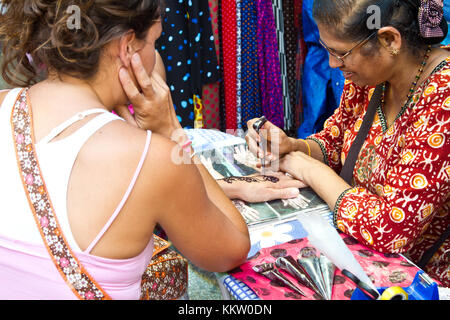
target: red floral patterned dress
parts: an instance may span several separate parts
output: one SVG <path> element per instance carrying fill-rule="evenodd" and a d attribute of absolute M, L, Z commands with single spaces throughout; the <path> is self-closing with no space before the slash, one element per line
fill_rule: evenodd
<path fill-rule="evenodd" d="M 409 105 L 403 108 L 392 125 L 388 129 L 382 109 L 378 107 L 377 113 L 367 138 L 361 150 L 354 170 L 352 188 L 343 192 L 337 201 L 334 214 L 337 228 L 379 252 L 402 253 L 417 263 L 425 251 L 434 244 L 450 223 L 450 56 L 438 66 L 424 84 L 417 89 Z M 326 163 L 339 173 L 360 127 L 374 89 L 370 87 L 359 87 L 348 81 L 345 85 L 340 106 L 324 125 L 324 130 L 307 138 L 317 142 L 321 147 Z M 450 286 L 450 239 L 447 239 L 426 267 L 426 272 L 446 286 Z"/>

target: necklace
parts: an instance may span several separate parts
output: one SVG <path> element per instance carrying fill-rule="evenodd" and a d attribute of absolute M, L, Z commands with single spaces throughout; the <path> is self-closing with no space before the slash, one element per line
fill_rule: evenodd
<path fill-rule="evenodd" d="M 422 62 L 418 71 L 418 73 L 415 77 L 414 81 L 413 81 L 407 96 L 401 112 L 398 114 L 401 114 L 405 108 L 406 108 L 414 93 L 418 82 L 424 70 L 431 51 L 431 45 L 428 45 L 424 58 Z M 384 108 L 385 102 L 386 82 L 385 81 L 382 88 L 381 105 L 382 110 Z"/>

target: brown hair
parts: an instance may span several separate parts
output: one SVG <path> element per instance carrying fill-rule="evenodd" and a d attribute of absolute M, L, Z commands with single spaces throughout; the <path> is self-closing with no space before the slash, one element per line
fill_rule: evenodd
<path fill-rule="evenodd" d="M 55 1 L 47 0 L 3 0 L 0 16 L 0 44 L 2 45 L 3 61 L 1 68 L 2 76 L 7 83 L 14 86 L 29 86 L 37 81 L 40 66 L 47 70 L 50 68 L 58 73 L 72 76 L 82 79 L 88 79 L 97 73 L 102 49 L 110 41 L 123 35 L 130 30 L 134 31 L 138 39 L 145 38 L 149 29 L 161 15 L 162 7 L 161 0 L 71 0 L 67 1 L 59 0 Z M 71 6 L 76 6 L 80 23 L 75 27 L 70 27 L 74 17 L 74 11 L 70 11 Z"/>

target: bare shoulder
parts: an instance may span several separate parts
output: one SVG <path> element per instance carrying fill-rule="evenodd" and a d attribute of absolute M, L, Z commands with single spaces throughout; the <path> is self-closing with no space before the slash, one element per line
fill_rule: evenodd
<path fill-rule="evenodd" d="M 97 158 L 103 157 L 107 154 L 109 159 L 104 159 L 103 164 L 108 170 L 117 171 L 118 165 L 126 177 L 134 173 L 140 161 L 144 159 L 143 164 L 136 187 L 136 191 L 143 190 L 147 195 L 150 190 L 154 190 L 158 186 L 160 187 L 172 179 L 189 166 L 180 164 L 180 160 L 176 154 L 177 146 L 174 142 L 158 134 L 146 131 L 128 124 L 124 121 L 114 121 L 104 129 L 104 133 L 101 129 L 96 135 L 96 141 L 92 145 L 91 151 L 93 156 Z M 144 153 L 146 145 L 147 138 L 151 138 L 146 154 Z"/>
<path fill-rule="evenodd" d="M 103 157 L 102 166 L 97 170 L 110 175 L 108 179 L 112 186 L 122 185 L 128 185 L 133 175 L 138 174 L 131 196 L 125 209 L 130 212 L 136 221 L 141 221 L 139 227 L 133 227 L 136 231 L 142 227 L 141 233 L 145 233 L 144 225 L 156 223 L 161 213 L 169 210 L 168 206 L 174 205 L 185 194 L 189 193 L 186 186 L 201 182 L 201 177 L 195 165 L 183 163 L 179 157 L 177 144 L 169 139 L 155 133 L 148 133 L 144 130 L 132 126 L 122 121 L 111 123 L 104 135 L 99 137 L 96 149 L 93 154 L 98 158 Z M 144 153 L 146 141 L 149 134 L 151 135 L 147 153 Z M 142 167 L 139 172 L 136 171 L 141 160 L 143 160 Z M 119 195 L 124 192 L 123 188 L 115 194 Z M 108 146 L 104 152 L 100 151 L 104 146 Z M 109 158 L 104 158 L 107 153 Z M 91 163 L 95 160 L 91 159 Z"/>

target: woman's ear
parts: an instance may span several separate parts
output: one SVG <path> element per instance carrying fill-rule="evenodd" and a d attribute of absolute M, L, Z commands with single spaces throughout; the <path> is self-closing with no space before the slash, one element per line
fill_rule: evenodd
<path fill-rule="evenodd" d="M 126 68 L 131 67 L 131 59 L 132 55 L 137 51 L 134 49 L 135 41 L 135 33 L 131 31 L 121 37 L 119 41 L 119 57 L 122 63 Z"/>
<path fill-rule="evenodd" d="M 379 41 L 384 48 L 393 56 L 397 55 L 400 51 L 402 46 L 402 38 L 400 33 L 396 28 L 388 26 L 389 27 L 384 27 L 378 30 L 378 37 Z"/>

